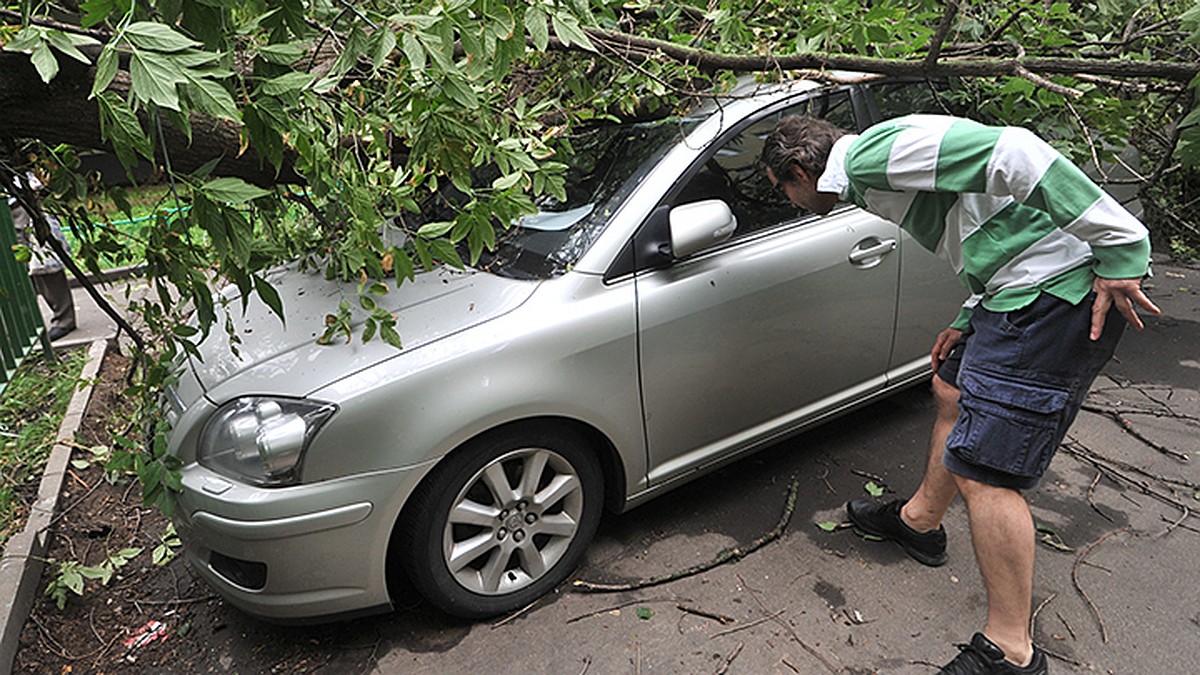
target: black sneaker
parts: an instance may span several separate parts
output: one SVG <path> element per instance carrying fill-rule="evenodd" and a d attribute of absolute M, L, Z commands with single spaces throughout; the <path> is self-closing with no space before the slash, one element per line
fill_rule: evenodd
<path fill-rule="evenodd" d="M 907 500 L 896 500 L 882 504 L 869 499 L 855 499 L 847 504 L 847 511 L 849 518 L 855 526 L 867 534 L 897 542 L 913 558 L 924 565 L 936 567 L 943 565 L 947 561 L 945 529 L 941 526 L 936 530 L 923 533 L 915 531 L 901 520 L 900 510 Z"/>
<path fill-rule="evenodd" d="M 1047 659 L 1043 651 L 1034 644 L 1032 660 L 1025 666 L 1018 666 L 1006 660 L 1004 652 L 981 633 L 975 633 L 970 644 L 955 645 L 961 650 L 959 655 L 939 671 L 939 675 L 1046 675 L 1048 671 Z"/>

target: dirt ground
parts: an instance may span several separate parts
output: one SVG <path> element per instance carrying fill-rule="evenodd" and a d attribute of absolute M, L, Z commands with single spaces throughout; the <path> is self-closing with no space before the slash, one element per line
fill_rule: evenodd
<path fill-rule="evenodd" d="M 83 470 L 70 469 L 60 502 L 61 512 L 46 556 L 53 561 L 77 561 L 85 565 L 99 565 L 110 553 L 131 547 L 141 547 L 143 552 L 119 569 L 105 587 L 97 580 L 87 580 L 83 596 L 70 594 L 63 610 L 44 592 L 56 569 L 49 565 L 39 585 L 40 594 L 22 634 L 21 645 L 13 667 L 16 673 L 190 673 L 234 670 L 245 672 L 310 672 L 342 656 L 327 652 L 315 657 L 327 630 L 344 634 L 345 625 L 322 629 L 286 629 L 256 622 L 221 603 L 179 556 L 163 567 L 153 564 L 150 553 L 160 542 L 168 522 L 156 508 L 141 506 L 136 480 L 129 479 L 110 484 L 96 465 Z M 84 446 L 107 445 L 112 441 L 107 425 L 123 402 L 122 390 L 127 359 L 110 351 L 104 362 L 77 441 Z M 259 646 L 236 664 L 210 652 L 223 633 Z M 363 669 L 347 663 L 348 670 Z"/>
<path fill-rule="evenodd" d="M 157 508 L 142 506 L 137 481 L 131 477 L 113 484 L 104 479 L 102 468 L 94 465 L 82 470 L 70 467 L 59 502 L 60 514 L 49 542 L 47 558 L 53 561 L 76 561 L 83 565 L 99 565 L 110 553 L 136 546 L 143 551 L 117 570 L 107 585 L 88 579 L 82 596 L 71 593 L 61 611 L 45 592 L 55 572 L 49 564 L 39 583 L 38 595 L 22 634 L 12 672 L 38 675 L 92 673 L 304 673 L 308 672 L 359 673 L 370 672 L 392 641 L 388 633 L 412 634 L 411 628 L 419 625 L 422 633 L 404 645 L 414 652 L 437 652 L 449 646 L 440 636 L 455 636 L 468 624 L 439 614 L 420 601 L 386 615 L 313 626 L 281 626 L 257 620 L 222 602 L 179 555 L 163 566 L 153 564 L 150 552 L 159 544 L 169 522 Z M 77 439 L 83 448 L 111 444 L 110 424 L 125 403 L 123 391 L 128 359 L 110 350 L 103 363 Z"/>

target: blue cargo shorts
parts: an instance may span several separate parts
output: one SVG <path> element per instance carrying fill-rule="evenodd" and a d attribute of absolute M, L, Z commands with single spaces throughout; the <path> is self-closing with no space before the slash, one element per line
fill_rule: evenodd
<path fill-rule="evenodd" d="M 1093 342 L 1089 337 L 1094 292 L 1076 306 L 1044 292 L 1032 304 L 1011 312 L 992 312 L 977 305 L 964 338 L 939 367 L 936 375 L 960 390 L 959 416 L 947 440 L 942 462 L 953 473 L 994 486 L 1018 489 L 1035 488 L 1076 416 L 1094 379 L 1112 356 L 1127 323 L 1115 308 L 1109 312 L 1101 338 Z"/>

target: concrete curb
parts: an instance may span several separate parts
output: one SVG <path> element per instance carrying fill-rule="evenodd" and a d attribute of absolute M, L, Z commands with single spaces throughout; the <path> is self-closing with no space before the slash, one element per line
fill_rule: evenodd
<path fill-rule="evenodd" d="M 11 673 L 21 633 L 31 610 L 43 568 L 49 530 L 52 524 L 75 437 L 84 417 L 101 363 L 107 347 L 107 340 L 99 339 L 91 343 L 81 377 L 88 385 L 76 391 L 69 403 L 44 471 L 36 502 L 32 505 L 25 528 L 7 542 L 0 567 L 0 675 Z"/>

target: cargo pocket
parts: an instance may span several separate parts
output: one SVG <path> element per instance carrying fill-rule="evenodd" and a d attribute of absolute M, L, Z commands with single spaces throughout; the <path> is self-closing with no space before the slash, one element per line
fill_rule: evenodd
<path fill-rule="evenodd" d="M 1046 469 L 1059 441 L 1058 430 L 1063 419 L 1070 393 L 1066 388 L 1058 388 L 1006 374 L 965 368 L 958 373 L 960 415 L 946 443 L 947 451 L 965 462 L 1018 476 L 1040 478 Z"/>

